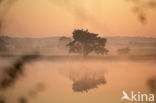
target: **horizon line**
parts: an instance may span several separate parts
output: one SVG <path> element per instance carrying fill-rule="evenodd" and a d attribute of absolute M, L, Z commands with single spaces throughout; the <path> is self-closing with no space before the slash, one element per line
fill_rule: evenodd
<path fill-rule="evenodd" d="M 4 37 L 15 38 L 34 38 L 38 39 L 45 38 L 50 38 L 54 37 L 52 38 L 57 37 L 55 38 L 62 37 L 67 37 L 72 38 L 72 36 L 64 36 L 66 35 L 59 36 L 61 35 L 57 36 L 51 36 L 39 37 L 35 37 L 31 36 L 33 37 L 28 36 L 28 37 L 14 36 L 0 35 L 0 37 Z M 107 38 L 119 37 L 123 37 L 124 39 L 124 37 L 133 38 L 155 38 L 156 40 L 156 37 L 148 36 L 105 36 L 106 39 Z M 104 36 L 100 36 L 103 37 L 104 37 Z"/>

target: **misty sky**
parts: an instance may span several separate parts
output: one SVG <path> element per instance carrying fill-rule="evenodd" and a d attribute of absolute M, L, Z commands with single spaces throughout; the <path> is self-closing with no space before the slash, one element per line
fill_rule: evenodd
<path fill-rule="evenodd" d="M 146 11 L 147 18 L 147 22 L 144 24 L 139 21 L 138 16 L 138 15 L 133 12 L 132 11 L 133 3 L 128 2 L 125 0 L 17 0 L 17 2 L 13 4 L 10 10 L 5 17 L 2 28 L 2 35 L 5 35 L 17 37 L 38 37 L 61 36 L 61 35 L 68 36 L 72 36 L 72 33 L 73 29 L 90 29 L 88 30 L 92 32 L 99 33 L 101 37 L 102 36 L 139 36 L 156 37 L 156 12 L 155 14 L 156 9 L 151 9 Z"/>

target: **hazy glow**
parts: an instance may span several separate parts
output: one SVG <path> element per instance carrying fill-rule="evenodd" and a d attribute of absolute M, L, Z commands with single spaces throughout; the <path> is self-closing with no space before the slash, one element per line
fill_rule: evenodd
<path fill-rule="evenodd" d="M 38 37 L 59 36 L 63 35 L 67 36 L 71 36 L 72 34 L 73 29 L 78 28 L 89 29 L 89 31 L 95 32 L 100 34 L 102 36 L 149 36 L 156 37 L 156 22 L 155 17 L 156 19 L 156 14 L 154 14 L 155 10 L 151 11 L 153 10 L 148 11 L 148 21 L 146 25 L 141 24 L 136 15 L 132 12 L 131 8 L 131 4 L 130 4 L 124 0 L 97 0 L 99 1 L 91 0 L 18 0 L 13 6 L 11 10 L 7 15 L 4 22 L 3 29 L 3 35 L 26 37 Z"/>

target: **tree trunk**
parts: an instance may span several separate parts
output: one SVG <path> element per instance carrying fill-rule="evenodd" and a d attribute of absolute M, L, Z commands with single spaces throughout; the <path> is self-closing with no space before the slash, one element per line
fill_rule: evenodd
<path fill-rule="evenodd" d="M 88 56 L 88 53 L 85 45 L 83 45 L 83 49 L 82 53 L 84 57 Z"/>

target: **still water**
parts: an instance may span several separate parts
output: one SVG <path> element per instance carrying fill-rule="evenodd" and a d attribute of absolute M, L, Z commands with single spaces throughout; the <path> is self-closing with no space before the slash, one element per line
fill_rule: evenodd
<path fill-rule="evenodd" d="M 145 93 L 150 94 L 150 89 L 147 83 L 149 79 L 156 76 L 156 65 L 155 61 L 145 61 L 147 62 L 142 61 L 122 60 L 107 61 L 99 60 L 77 60 L 75 57 L 75 60 L 63 60 L 57 61 L 49 59 L 42 59 L 31 62 L 24 65 L 24 74 L 20 75 L 14 84 L 5 90 L 0 90 L 0 96 L 4 98 L 7 103 L 122 103 L 130 103 L 127 101 L 121 101 L 121 97 L 123 96 L 122 92 L 123 90 L 129 93 L 132 91 L 136 92 L 140 91 L 141 93 Z M 1 78 L 5 67 L 10 66 L 14 59 L 9 59 L 0 58 L 0 64 Z"/>

